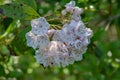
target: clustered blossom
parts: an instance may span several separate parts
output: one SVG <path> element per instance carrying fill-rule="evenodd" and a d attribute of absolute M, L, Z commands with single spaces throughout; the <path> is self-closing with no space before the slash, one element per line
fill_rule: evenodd
<path fill-rule="evenodd" d="M 76 61 L 78 61 L 82 60 L 82 57 L 85 52 L 86 52 L 88 44 L 90 43 L 90 39 L 92 36 L 92 30 L 90 28 L 86 28 L 84 24 L 81 19 L 80 15 L 83 11 L 84 10 L 80 8 L 75 6 L 75 2 L 73 1 L 71 1 L 71 2 L 65 5 L 65 9 L 62 12 L 63 16 L 64 14 L 65 16 L 68 11 L 72 16 L 72 17 L 69 23 L 64 24 L 61 30 L 57 30 L 53 29 L 50 28 L 50 24 L 48 23 L 44 17 L 43 17 L 36 19 L 32 20 L 31 23 L 32 29 L 27 34 L 26 32 L 27 45 L 35 49 L 35 57 L 38 63 L 42 64 L 44 67 L 51 66 L 60 66 L 64 67 L 70 64 L 72 64 Z"/>

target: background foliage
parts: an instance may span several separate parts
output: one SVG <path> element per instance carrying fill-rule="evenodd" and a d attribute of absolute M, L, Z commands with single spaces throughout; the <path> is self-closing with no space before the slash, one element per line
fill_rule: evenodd
<path fill-rule="evenodd" d="M 36 63 L 35 59 L 34 58 L 34 50 L 31 48 L 26 46 L 26 42 L 25 35 L 31 28 L 30 24 L 30 20 L 38 17 L 43 16 L 49 19 L 54 19 L 49 23 L 58 24 L 59 20 L 60 19 L 54 20 L 55 15 L 60 15 L 60 11 L 63 9 L 65 4 L 71 0 L 0 0 L 0 80 L 119 80 L 120 78 L 120 8 L 120 0 L 74 0 L 77 2 L 77 6 L 84 8 L 85 12 L 82 15 L 82 20 L 85 22 L 86 26 L 92 28 L 94 35 L 91 40 L 91 44 L 89 46 L 87 51 L 84 55 L 84 57 L 82 61 L 76 62 L 72 65 L 70 65 L 64 68 L 59 68 L 55 67 L 49 68 L 43 68 L 40 64 Z"/>

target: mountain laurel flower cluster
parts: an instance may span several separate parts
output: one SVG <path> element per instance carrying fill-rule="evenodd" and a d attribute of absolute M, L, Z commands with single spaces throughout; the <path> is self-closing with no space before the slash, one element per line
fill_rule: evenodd
<path fill-rule="evenodd" d="M 74 1 L 70 1 L 72 2 L 66 4 L 65 7 L 65 9 L 61 12 L 63 16 L 67 14 L 68 13 L 69 13 L 73 16 L 71 16 L 71 20 L 67 23 L 63 25 L 62 29 L 58 29 L 58 30 L 50 28 L 50 24 L 48 23 L 44 17 L 43 17 L 36 19 L 32 20 L 31 23 L 32 29 L 27 34 L 26 32 L 27 45 L 35 50 L 35 57 L 38 63 L 42 64 L 44 67 L 51 66 L 60 66 L 64 67 L 70 64 L 72 64 L 76 61 L 78 61 L 82 60 L 82 57 L 85 52 L 86 52 L 88 44 L 90 43 L 90 38 L 92 37 L 92 33 L 93 33 L 91 29 L 90 28 L 86 28 L 84 24 L 81 19 L 80 14 L 83 13 L 83 9 L 75 6 L 75 2 Z"/>

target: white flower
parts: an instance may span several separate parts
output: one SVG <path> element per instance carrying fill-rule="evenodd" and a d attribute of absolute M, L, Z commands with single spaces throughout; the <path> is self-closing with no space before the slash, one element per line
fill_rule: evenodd
<path fill-rule="evenodd" d="M 83 46 L 81 41 L 80 40 L 76 40 L 74 43 L 75 49 L 79 49 Z"/>
<path fill-rule="evenodd" d="M 66 15 L 67 11 L 66 10 L 62 10 L 61 14 L 62 12 L 62 15 Z"/>
<path fill-rule="evenodd" d="M 74 57 L 75 61 L 81 61 L 83 58 L 83 54 L 76 54 Z"/>
<path fill-rule="evenodd" d="M 57 30 L 56 32 L 55 30 L 53 37 L 53 41 L 59 41 L 63 42 L 64 34 L 65 33 L 61 30 Z"/>
<path fill-rule="evenodd" d="M 58 30 L 54 33 L 53 37 L 53 41 L 58 41 L 68 44 L 70 42 L 75 40 L 75 37 L 72 31 L 68 31 L 66 30 L 70 27 L 66 28 L 62 30 Z"/>
<path fill-rule="evenodd" d="M 48 37 L 45 33 L 44 35 L 37 35 L 37 46 L 41 49 L 45 48 L 49 43 L 50 42 Z"/>
<path fill-rule="evenodd" d="M 74 57 L 69 56 L 66 60 L 67 60 L 68 64 L 73 64 L 75 60 Z M 67 66 L 67 65 L 66 64 L 66 66 Z"/>
<path fill-rule="evenodd" d="M 75 1 L 71 1 L 64 6 L 66 7 L 75 7 Z"/>
<path fill-rule="evenodd" d="M 75 34 L 79 36 L 80 35 L 84 35 L 86 32 L 84 23 L 80 20 L 77 25 L 76 27 L 75 25 Z"/>
<path fill-rule="evenodd" d="M 75 6 L 75 1 L 71 1 L 71 2 L 65 5 L 65 9 L 61 12 L 63 16 L 64 15 L 68 12 L 73 15 L 72 16 L 71 19 L 69 23 L 64 24 L 61 30 L 55 30 L 51 28 L 49 28 L 50 26 L 46 19 L 42 17 L 42 18 L 35 19 L 31 21 L 32 30 L 30 32 L 26 33 L 27 45 L 35 49 L 35 57 L 38 63 L 42 64 L 44 67 L 51 66 L 60 66 L 64 67 L 70 64 L 72 64 L 76 61 L 78 61 L 82 60 L 83 57 L 82 57 L 85 52 L 86 52 L 88 44 L 90 43 L 90 38 L 91 38 L 93 33 L 91 29 L 85 27 L 84 22 L 82 22 L 80 14 L 83 12 L 83 9 Z"/>
<path fill-rule="evenodd" d="M 74 7 L 74 9 L 73 13 L 79 15 L 83 13 L 83 9 L 78 7 Z"/>
<path fill-rule="evenodd" d="M 37 39 L 35 35 L 31 32 L 27 32 L 29 33 L 26 33 L 27 44 L 28 46 L 33 48 L 36 49 L 37 47 Z"/>
<path fill-rule="evenodd" d="M 76 21 L 77 22 L 79 22 L 81 20 L 81 16 L 76 14 L 73 14 L 72 17 L 72 19 Z"/>
<path fill-rule="evenodd" d="M 66 9 L 62 11 L 62 14 L 66 14 L 66 11 L 72 13 L 70 14 L 74 14 L 79 15 L 83 13 L 83 9 L 78 7 L 75 7 L 75 1 L 70 1 L 72 2 L 68 3 L 65 5 Z"/>
<path fill-rule="evenodd" d="M 42 18 L 35 19 L 31 21 L 32 31 L 34 34 L 45 34 L 49 28 L 50 26 L 48 22 L 47 22 L 45 18 L 42 17 Z"/>
<path fill-rule="evenodd" d="M 90 28 L 86 28 L 86 34 L 90 39 L 93 35 L 93 33 L 91 29 Z"/>
<path fill-rule="evenodd" d="M 75 5 L 75 1 L 71 1 L 71 2 L 66 4 L 65 7 L 66 7 L 66 11 L 71 13 L 72 15 Z"/>
<path fill-rule="evenodd" d="M 45 60 L 44 58 L 47 56 L 44 55 L 44 51 L 41 49 L 39 49 L 35 51 L 35 57 L 38 63 L 43 64 Z"/>
<path fill-rule="evenodd" d="M 84 37 L 83 42 L 82 42 L 84 46 L 88 46 L 88 45 L 90 42 L 88 38 L 86 37 Z"/>
<path fill-rule="evenodd" d="M 77 26 L 78 22 L 74 21 L 76 20 L 71 20 L 69 24 L 69 26 L 73 27 Z"/>
<path fill-rule="evenodd" d="M 40 49 L 37 51 L 36 52 L 35 58 L 37 59 L 38 63 L 40 63 L 44 65 L 44 67 L 53 65 L 54 66 L 66 65 L 64 63 L 65 58 L 68 56 L 68 51 L 66 46 L 62 43 L 58 41 L 52 41 L 48 44 L 50 45 L 48 45 L 43 49 L 42 50 Z M 44 64 L 43 62 L 44 60 Z"/>

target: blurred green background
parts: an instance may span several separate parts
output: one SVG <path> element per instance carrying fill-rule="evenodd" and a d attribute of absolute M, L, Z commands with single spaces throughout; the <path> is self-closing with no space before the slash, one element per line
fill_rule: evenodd
<path fill-rule="evenodd" d="M 80 16 L 82 16 L 82 20 L 85 22 L 86 26 L 92 29 L 94 33 L 94 35 L 91 40 L 91 42 L 86 53 L 85 52 L 84 57 L 82 61 L 75 62 L 73 65 L 70 65 L 64 68 L 60 67 L 53 67 L 43 68 L 40 64 L 36 63 L 35 59 L 34 58 L 34 50 L 26 45 L 26 43 L 25 34 L 31 29 L 30 22 L 31 19 L 37 18 L 41 16 L 47 18 L 47 20 L 52 19 L 54 20 L 49 23 L 55 24 L 59 24 L 60 21 L 58 17 L 55 21 L 54 18 L 58 15 L 60 15 L 60 11 L 65 8 L 63 6 L 71 0 L 0 0 L 0 80 L 120 80 L 120 0 L 74 0 L 76 1 L 76 5 L 82 8 L 84 8 L 84 13 Z"/>

